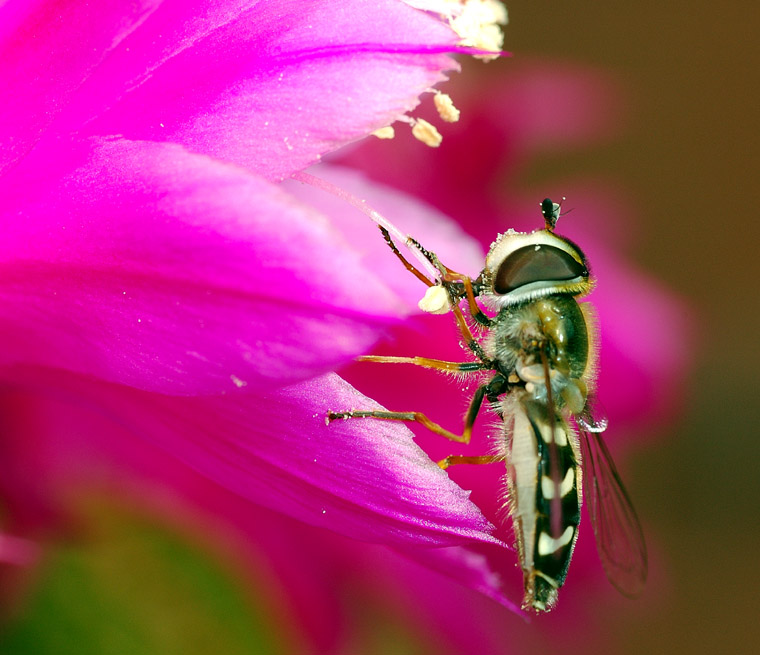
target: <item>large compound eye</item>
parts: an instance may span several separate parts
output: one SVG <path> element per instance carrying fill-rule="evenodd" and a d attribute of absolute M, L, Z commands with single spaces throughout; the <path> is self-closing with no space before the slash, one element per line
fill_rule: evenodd
<path fill-rule="evenodd" d="M 494 279 L 494 292 L 498 294 L 506 294 L 525 285 L 535 282 L 566 281 L 589 276 L 585 266 L 565 251 L 550 245 L 542 244 L 524 246 L 509 254 L 500 265 Z"/>

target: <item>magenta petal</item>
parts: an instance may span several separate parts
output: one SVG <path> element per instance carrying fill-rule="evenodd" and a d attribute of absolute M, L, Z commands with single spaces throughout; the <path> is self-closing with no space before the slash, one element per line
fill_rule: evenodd
<path fill-rule="evenodd" d="M 167 2 L 126 39 L 92 75 L 56 128 L 69 131 L 93 116 L 84 133 L 96 135 L 119 133 L 131 139 L 179 142 L 192 150 L 245 165 L 270 179 L 280 179 L 320 159 L 321 155 L 389 123 L 418 104 L 419 93 L 444 79 L 443 70 L 457 69 L 456 61 L 441 53 L 455 48 L 457 36 L 442 20 L 395 0 L 352 3 L 341 0 L 317 0 L 303 1 L 263 0 L 202 22 L 179 2 Z"/>
<path fill-rule="evenodd" d="M 363 266 L 358 256 L 320 214 L 297 203 L 274 185 L 239 168 L 185 152 L 180 146 L 113 140 L 81 144 L 66 158 L 56 151 L 39 152 L 0 180 L 0 261 L 3 283 L 0 293 L 0 328 L 4 344 L 0 365 L 18 362 L 63 368 L 142 388 L 172 394 L 207 393 L 287 383 L 322 373 L 366 350 L 388 323 L 396 320 L 400 307 L 396 297 Z"/>
<path fill-rule="evenodd" d="M 333 374 L 288 387 L 267 396 L 196 399 L 189 408 L 185 402 L 151 397 L 142 417 L 143 434 L 212 479 L 251 500 L 308 523 L 356 538 L 380 543 L 450 545 L 474 541 L 496 542 L 489 534 L 490 526 L 465 493 L 413 443 L 411 434 L 404 425 L 371 420 L 347 420 L 324 424 L 328 410 L 381 408 Z M 163 426 L 155 429 L 161 418 Z"/>
<path fill-rule="evenodd" d="M 126 3 L 108 3 L 67 0 L 55 2 L 20 0 L 8 0 L 0 5 L 0 99 L 0 172 L 28 152 L 57 114 L 63 109 L 85 80 L 115 46 L 123 40 L 161 0 L 154 0 Z"/>
<path fill-rule="evenodd" d="M 159 395 L 49 371 L 13 372 L 14 384 L 37 390 L 59 388 L 76 403 L 88 402 L 125 428 L 172 455 L 211 480 L 249 500 L 312 525 L 326 528 L 356 539 L 401 546 L 420 545 L 448 546 L 479 542 L 502 544 L 490 534 L 491 526 L 463 491 L 415 444 L 408 429 L 401 424 L 370 420 L 343 420 L 326 425 L 325 418 L 329 409 L 380 408 L 333 373 L 261 396 L 245 394 L 189 398 Z M 125 437 L 110 430 L 95 430 L 87 436 L 95 449 L 99 441 Z"/>
<path fill-rule="evenodd" d="M 449 548 L 405 550 L 403 554 L 431 569 L 439 572 L 471 589 L 479 592 L 517 613 L 521 613 L 520 607 L 505 595 L 501 577 L 491 566 L 488 559 L 485 555 L 463 547 L 453 547 Z M 499 552 L 497 556 L 503 559 L 505 554 Z"/>
<path fill-rule="evenodd" d="M 114 485 L 119 492 L 139 495 L 149 506 L 176 521 L 190 520 L 206 533 L 222 533 L 226 544 L 230 526 L 239 536 L 250 565 L 255 567 L 266 551 L 267 568 L 276 571 L 315 637 L 327 641 L 341 610 L 336 598 L 346 592 L 343 585 L 357 585 L 357 577 L 379 585 L 384 598 L 392 598 L 391 589 L 409 599 L 409 589 L 422 594 L 432 577 L 418 572 L 418 567 L 383 549 L 373 548 L 289 520 L 283 515 L 260 509 L 241 496 L 231 492 L 225 481 L 219 486 L 179 461 L 167 442 L 157 449 L 123 428 L 142 429 L 134 424 L 137 406 L 148 394 L 95 384 L 61 375 L 49 377 L 46 371 L 15 375 L 14 392 L 0 394 L 0 400 L 8 437 L 0 459 L 0 486 L 19 473 L 24 484 L 57 498 L 71 497 L 72 487 L 89 490 L 92 483 Z M 499 587 L 499 577 L 493 574 L 486 559 L 464 547 L 438 548 L 395 543 L 395 551 L 508 605 Z M 451 497 L 443 475 L 429 467 L 406 434 L 403 446 L 394 449 L 411 456 L 410 469 L 419 458 L 424 486 L 430 472 L 442 481 L 440 501 L 447 502 Z M 445 605 L 454 614 L 473 600 L 454 588 L 435 605 L 426 604 L 421 613 L 442 611 Z M 312 449 L 316 441 L 304 434 L 292 455 L 313 467 L 310 456 L 297 451 Z M 176 424 L 174 417 L 189 400 L 174 397 L 168 401 L 170 428 Z M 383 453 L 383 462 L 394 475 L 399 469 L 397 456 Z M 109 414 L 126 409 L 131 413 L 121 418 L 118 425 L 100 411 L 102 406 Z M 346 454 L 338 460 L 337 474 L 343 470 L 339 461 L 358 449 L 351 443 L 342 444 Z M 383 435 L 375 436 L 367 446 L 383 452 Z M 11 514 L 18 524 L 26 507 L 15 503 Z M 212 408 L 212 415 L 196 427 L 202 430 L 221 415 Z M 68 394 L 77 394 L 73 401 L 52 389 L 65 383 Z M 394 494 L 403 493 L 406 485 L 401 475 L 401 486 L 384 501 L 396 503 Z M 342 518 L 330 509 L 324 516 L 325 521 Z M 485 545 L 504 557 L 502 546 Z M 95 413 L 84 398 L 99 404 Z M 309 503 L 310 493 L 301 496 L 303 504 Z M 161 433 L 151 428 L 151 441 Z M 351 472 L 345 482 L 350 485 L 354 476 Z M 371 533 L 359 534 L 359 538 L 371 538 Z M 34 469 L 35 480 L 25 474 Z M 455 491 L 455 504 L 463 493 Z M 233 402 L 229 396 L 222 404 Z M 209 441 L 218 435 L 209 433 Z M 26 494 L 18 500 L 28 501 Z"/>

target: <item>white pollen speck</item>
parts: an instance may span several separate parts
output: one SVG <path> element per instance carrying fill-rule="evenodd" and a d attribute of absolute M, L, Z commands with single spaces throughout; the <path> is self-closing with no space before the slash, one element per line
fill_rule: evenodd
<path fill-rule="evenodd" d="M 424 297 L 419 301 L 418 306 L 422 311 L 432 314 L 447 314 L 451 309 L 451 305 L 448 293 L 444 287 L 439 285 L 435 285 L 427 288 Z"/>
<path fill-rule="evenodd" d="M 322 514 L 326 514 L 326 509 L 323 509 L 322 512 Z"/>
<path fill-rule="evenodd" d="M 232 375 L 231 373 L 230 378 L 234 385 L 238 388 L 242 388 L 246 386 L 247 386 L 247 382 L 239 378 L 233 374 Z"/>
<path fill-rule="evenodd" d="M 141 319 L 139 317 L 137 320 L 138 323 L 141 323 Z"/>
<path fill-rule="evenodd" d="M 540 250 L 541 246 L 539 245 L 535 245 L 534 248 L 535 252 L 536 251 Z"/>
<path fill-rule="evenodd" d="M 165 127 L 163 123 L 159 123 L 159 125 L 161 128 Z"/>

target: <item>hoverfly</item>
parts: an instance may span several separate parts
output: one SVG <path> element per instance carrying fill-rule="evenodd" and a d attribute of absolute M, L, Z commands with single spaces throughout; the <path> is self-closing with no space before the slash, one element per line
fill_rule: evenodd
<path fill-rule="evenodd" d="M 590 291 L 594 283 L 583 252 L 571 241 L 554 233 L 561 206 L 547 198 L 541 204 L 545 227 L 527 234 L 510 230 L 498 236 L 489 249 L 482 272 L 474 279 L 449 269 L 433 254 L 409 236 L 407 246 L 417 249 L 441 276 L 432 282 L 400 253 L 386 228 L 380 227 L 387 244 L 408 270 L 429 287 L 419 307 L 432 313 L 454 313 L 464 343 L 474 356 L 474 361 L 460 363 L 417 357 L 364 356 L 360 360 L 387 363 L 406 363 L 449 372 L 488 375 L 473 394 L 461 434 L 452 433 L 419 412 L 365 411 L 330 412 L 327 418 L 368 418 L 418 422 L 434 432 L 457 442 L 469 443 L 475 420 L 485 399 L 504 423 L 496 454 L 480 456 L 452 455 L 438 463 L 443 468 L 456 464 L 483 464 L 497 462 L 505 463 L 508 504 L 523 575 L 523 609 L 550 610 L 566 577 L 579 529 L 583 491 L 585 491 L 600 558 L 610 582 L 624 595 L 636 596 L 648 575 L 646 548 L 639 521 L 601 435 L 608 422 L 593 417 L 593 390 L 595 370 L 595 322 L 590 305 L 576 301 Z M 477 339 L 470 327 L 472 321 L 480 328 Z M 470 318 L 469 324 L 460 305 L 463 301 Z M 477 301 L 492 311 L 486 314 Z"/>

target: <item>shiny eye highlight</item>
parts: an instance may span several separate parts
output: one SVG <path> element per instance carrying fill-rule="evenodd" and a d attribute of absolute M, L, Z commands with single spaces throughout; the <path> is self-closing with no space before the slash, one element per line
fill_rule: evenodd
<path fill-rule="evenodd" d="M 493 289 L 496 294 L 506 294 L 525 285 L 536 282 L 567 281 L 589 276 L 586 267 L 565 251 L 550 245 L 544 245 L 536 244 L 519 248 L 506 257 L 499 267 L 494 279 Z"/>

